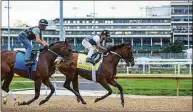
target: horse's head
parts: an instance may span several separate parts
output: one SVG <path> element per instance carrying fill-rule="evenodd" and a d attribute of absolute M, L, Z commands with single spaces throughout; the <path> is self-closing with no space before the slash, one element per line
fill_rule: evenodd
<path fill-rule="evenodd" d="M 66 59 L 71 59 L 72 61 L 73 56 L 72 52 L 73 54 L 73 52 L 72 48 L 69 42 L 70 41 L 58 41 L 60 42 L 52 43 L 47 47 L 49 48 L 44 48 L 44 50 L 48 50 L 54 54 L 58 57 L 58 56 L 63 58 Z"/>
<path fill-rule="evenodd" d="M 123 59 L 124 59 L 127 65 L 127 66 L 131 66 L 129 65 L 134 66 L 135 63 L 134 60 L 132 47 L 130 43 L 121 43 L 123 44 L 116 45 L 112 47 L 108 48 L 108 51 L 114 51 Z"/>

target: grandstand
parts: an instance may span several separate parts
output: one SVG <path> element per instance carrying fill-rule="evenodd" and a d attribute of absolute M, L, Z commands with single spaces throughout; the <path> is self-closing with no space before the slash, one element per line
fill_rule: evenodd
<path fill-rule="evenodd" d="M 81 44 L 82 40 L 86 37 L 94 34 L 94 28 L 97 35 L 104 29 L 108 29 L 111 33 L 112 43 L 117 44 L 125 42 L 130 42 L 132 45 L 136 53 L 141 52 L 147 52 L 151 53 L 154 52 L 158 52 L 162 50 L 167 46 L 169 42 L 178 38 L 183 41 L 186 47 L 184 50 L 188 49 L 188 45 L 192 48 L 192 24 L 192 8 L 192 2 L 189 3 L 185 2 L 171 2 L 171 6 L 168 7 L 172 9 L 171 14 L 168 14 L 167 9 L 165 16 L 161 6 L 158 10 L 162 11 L 162 15 L 156 15 L 151 13 L 146 17 L 136 17 L 138 18 L 130 17 L 121 18 L 115 17 L 111 18 L 103 17 L 95 17 L 95 25 L 92 17 L 65 17 L 64 20 L 65 37 L 69 40 L 74 50 L 78 52 L 85 52 L 84 48 Z M 45 31 L 43 31 L 43 36 L 45 40 L 49 43 L 59 41 L 59 18 L 54 19 L 49 22 L 51 26 Z M 15 48 L 23 48 L 23 46 L 17 39 L 18 33 L 27 27 L 10 27 L 10 43 L 12 50 Z M 8 27 L 1 27 L 1 49 L 8 49 Z M 155 10 L 152 7 L 151 11 Z M 37 48 L 39 46 L 33 45 Z M 189 11 L 187 10 L 189 6 Z M 189 39 L 189 44 L 187 43 Z M 187 19 L 188 16 L 188 21 Z M 189 26 L 189 31 L 188 29 Z"/>

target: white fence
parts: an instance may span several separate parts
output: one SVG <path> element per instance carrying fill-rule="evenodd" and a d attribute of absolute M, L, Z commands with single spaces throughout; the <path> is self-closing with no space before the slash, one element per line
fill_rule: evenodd
<path fill-rule="evenodd" d="M 135 66 L 138 65 L 143 65 L 143 74 L 145 74 L 145 66 L 148 66 L 148 69 L 149 75 L 151 70 L 152 65 L 174 65 L 175 73 L 175 75 L 180 75 L 180 66 L 183 65 L 189 65 L 189 75 L 192 75 L 192 65 L 191 67 L 192 63 L 192 59 L 152 59 L 147 58 L 143 58 L 135 60 Z M 129 74 L 129 69 L 133 67 L 127 67 L 127 74 Z M 121 64 L 126 64 L 124 63 L 118 63 Z"/>

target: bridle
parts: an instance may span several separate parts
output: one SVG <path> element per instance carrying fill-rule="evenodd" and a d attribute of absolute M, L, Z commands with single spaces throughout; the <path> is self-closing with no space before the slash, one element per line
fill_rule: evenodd
<path fill-rule="evenodd" d="M 50 52 L 58 57 L 62 58 L 63 59 L 64 59 L 68 56 L 63 55 L 65 56 L 62 56 L 58 54 L 50 49 L 47 50 L 50 51 Z"/>
<path fill-rule="evenodd" d="M 126 63 L 128 63 L 124 60 L 128 60 L 130 56 L 129 55 L 125 57 L 123 57 L 119 54 L 113 51 L 109 51 L 106 55 L 102 55 L 106 57 L 107 55 L 108 57 L 109 52 L 116 55 L 117 56 L 121 59 Z M 129 61 L 130 65 L 132 64 L 130 63 Z"/>
<path fill-rule="evenodd" d="M 67 57 L 67 55 L 62 56 L 50 49 L 51 46 L 50 46 L 46 48 L 48 49 L 47 50 L 56 56 L 62 58 L 62 59 L 66 59 Z M 41 53 L 43 51 L 47 49 L 45 48 L 41 49 L 40 50 Z"/>

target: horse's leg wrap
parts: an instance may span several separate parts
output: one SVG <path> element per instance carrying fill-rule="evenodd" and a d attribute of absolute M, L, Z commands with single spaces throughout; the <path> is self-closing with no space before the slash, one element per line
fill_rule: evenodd
<path fill-rule="evenodd" d="M 7 94 L 3 89 L 2 92 L 3 104 L 7 104 L 6 103 L 7 97 L 6 99 Z"/>

